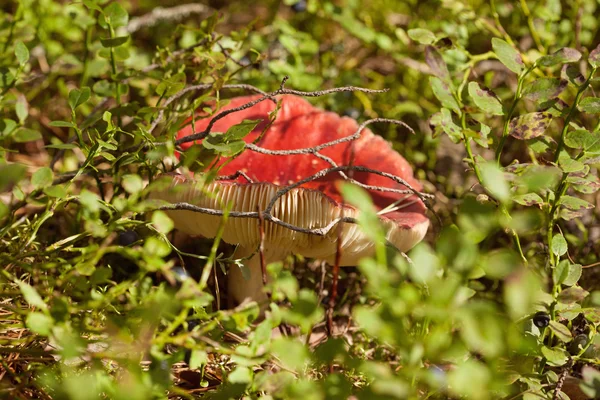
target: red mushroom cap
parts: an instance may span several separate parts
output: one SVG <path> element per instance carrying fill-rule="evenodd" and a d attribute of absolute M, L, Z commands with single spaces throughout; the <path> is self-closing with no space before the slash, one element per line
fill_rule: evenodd
<path fill-rule="evenodd" d="M 277 117 L 257 145 L 270 150 L 286 150 L 308 148 L 352 135 L 357 131 L 358 125 L 355 120 L 316 108 L 301 97 L 287 95 L 277 98 L 282 103 Z M 239 171 L 245 172 L 255 183 L 269 183 L 284 187 L 331 167 L 329 163 L 312 155 L 303 154 L 281 156 L 267 155 L 247 150 L 221 168 L 220 175 L 231 175 Z M 341 143 L 322 149 L 320 153 L 330 158 L 339 166 L 351 165 L 361 166 L 395 175 L 403 179 L 419 192 L 423 187 L 413 176 L 412 168 L 404 158 L 394 150 L 384 139 L 365 128 L 357 140 Z M 382 220 L 392 220 L 399 228 L 410 229 L 418 225 L 425 225 L 424 236 L 428 223 L 425 204 L 416 196 L 389 192 L 369 190 L 375 206 L 380 210 L 400 200 L 400 209 L 382 215 Z M 217 121 L 210 132 L 225 132 L 228 128 L 245 120 L 263 120 L 245 139 L 247 143 L 255 141 L 269 120 L 268 114 L 277 107 L 273 102 L 266 100 L 246 109 L 232 113 Z M 302 184 L 301 188 L 317 190 L 341 205 L 342 199 L 335 183 L 343 179 L 338 173 L 331 173 L 322 178 Z M 403 190 L 408 188 L 390 179 L 373 173 L 353 171 L 352 177 L 363 184 Z M 178 139 L 205 130 L 211 118 L 198 119 L 193 128 L 190 123 L 178 132 Z M 262 97 L 258 95 L 233 98 L 220 112 L 241 106 Z M 245 178 L 240 177 L 231 183 L 248 184 Z M 192 142 L 181 144 L 184 149 L 191 146 Z"/>

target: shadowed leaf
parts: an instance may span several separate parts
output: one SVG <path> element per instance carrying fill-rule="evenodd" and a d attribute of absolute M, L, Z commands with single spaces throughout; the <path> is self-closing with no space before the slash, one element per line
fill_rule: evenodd
<path fill-rule="evenodd" d="M 573 65 L 564 65 L 561 71 L 561 79 L 567 80 L 573 84 L 577 86 L 581 85 L 585 82 L 585 78 L 580 72 L 579 68 Z"/>
<path fill-rule="evenodd" d="M 588 57 L 588 61 L 592 66 L 596 68 L 600 68 L 600 43 L 595 49 L 591 51 Z"/>
<path fill-rule="evenodd" d="M 427 46 L 425 49 L 425 60 L 427 64 L 431 69 L 432 73 L 436 76 L 444 80 L 449 80 L 449 72 L 446 63 L 443 59 L 441 54 L 435 47 L 431 46 Z"/>

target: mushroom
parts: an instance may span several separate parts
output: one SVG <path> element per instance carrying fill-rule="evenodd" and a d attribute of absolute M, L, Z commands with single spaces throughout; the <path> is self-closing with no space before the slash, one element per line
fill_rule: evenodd
<path fill-rule="evenodd" d="M 264 222 L 264 256 L 266 264 L 283 259 L 293 253 L 333 263 L 336 256 L 338 233 L 341 241 L 339 266 L 353 266 L 360 259 L 374 254 L 375 246 L 355 223 L 343 222 L 341 229 L 329 229 L 324 235 L 315 235 L 290 229 L 288 224 L 305 229 L 331 228 L 342 217 L 356 218 L 359 210 L 344 203 L 336 185 L 343 178 L 338 171 L 302 183 L 283 194 L 278 191 L 332 167 L 332 162 L 339 166 L 364 167 L 400 177 L 417 192 L 423 188 L 413 176 L 412 168 L 385 140 L 365 128 L 356 140 L 342 142 L 318 151 L 331 162 L 312 154 L 271 155 L 248 148 L 238 156 L 220 164 L 219 176 L 235 176 L 230 179 L 219 179 L 206 184 L 180 175 L 172 175 L 171 189 L 153 192 L 151 197 L 173 203 L 183 202 L 207 209 L 219 210 L 228 203 L 232 203 L 232 211 L 251 212 L 268 209 L 270 203 L 277 196 L 270 211 L 272 218 Z M 355 134 L 360 127 L 353 119 L 317 109 L 301 97 L 287 95 L 277 98 L 282 103 L 276 119 L 256 145 L 268 150 L 285 150 L 309 148 Z M 353 172 L 352 178 L 368 187 L 374 204 L 378 210 L 383 210 L 380 219 L 387 233 L 386 240 L 401 251 L 407 251 L 424 238 L 429 225 L 425 206 L 419 197 L 398 182 L 377 174 L 358 170 Z M 260 240 L 258 218 L 228 218 L 221 237 L 227 243 L 239 245 L 236 257 L 250 257 L 244 263 L 250 273 L 249 279 L 244 278 L 243 270 L 236 267 L 230 268 L 228 274 L 229 298 L 239 304 L 248 298 L 266 306 L 267 298 L 263 290 L 260 255 L 256 253 Z M 211 238 L 216 236 L 222 217 L 186 210 L 167 210 L 178 229 L 188 234 Z M 267 124 L 270 112 L 276 108 L 274 102 L 264 101 L 218 120 L 212 128 L 212 132 L 225 132 L 228 128 L 245 120 L 259 120 L 263 121 L 244 139 L 248 144 L 257 139 Z M 207 128 L 209 119 L 200 119 L 193 126 L 188 125 L 178 133 L 178 139 Z M 260 95 L 234 98 L 224 109 L 231 109 L 256 100 Z M 371 187 L 398 189 L 397 191 L 377 191 Z M 185 143 L 182 147 L 188 148 L 193 143 Z"/>

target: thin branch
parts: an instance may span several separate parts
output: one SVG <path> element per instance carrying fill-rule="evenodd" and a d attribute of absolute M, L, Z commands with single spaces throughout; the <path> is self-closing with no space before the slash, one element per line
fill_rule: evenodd
<path fill-rule="evenodd" d="M 322 170 L 308 177 L 294 183 L 284 188 L 279 190 L 271 200 L 264 212 L 270 212 L 278 199 L 293 189 L 300 186 L 305 183 L 322 178 L 333 172 L 344 171 L 352 171 L 367 172 L 382 176 L 383 176 L 405 186 L 410 190 L 405 193 L 413 193 L 425 203 L 427 198 L 431 199 L 435 196 L 428 194 L 419 192 L 403 179 L 392 174 L 384 172 L 361 166 L 351 166 L 342 166 L 334 167 Z"/>
<path fill-rule="evenodd" d="M 143 28 L 151 27 L 163 21 L 178 21 L 195 14 L 199 14 L 214 11 L 209 7 L 202 4 L 189 3 L 169 8 L 157 7 L 150 12 L 139 17 L 132 18 L 125 28 L 126 32 L 131 34 Z"/>
<path fill-rule="evenodd" d="M 394 175 L 364 167 L 351 165 L 353 166 L 340 166 L 322 170 L 313 175 L 295 183 L 287 186 L 277 191 L 266 208 L 262 212 L 252 211 L 230 211 L 227 217 L 234 218 L 262 218 L 265 220 L 297 232 L 320 236 L 324 236 L 328 234 L 334 226 L 340 222 L 351 223 L 357 223 L 354 218 L 342 216 L 333 220 L 324 227 L 310 229 L 297 226 L 283 221 L 271 214 L 271 212 L 277 200 L 295 188 L 305 183 L 319 179 L 331 173 L 342 171 L 355 171 L 372 173 L 386 177 L 406 186 L 412 189 L 408 192 L 418 196 L 425 204 L 425 199 L 433 198 L 431 194 L 421 193 L 411 188 L 407 182 L 400 178 Z M 169 205 L 158 207 L 157 210 L 183 210 L 197 212 L 214 216 L 223 216 L 225 211 L 209 208 L 201 207 L 185 202 L 177 202 Z"/>
<path fill-rule="evenodd" d="M 157 116 L 148 129 L 148 132 L 151 133 L 162 120 L 164 117 L 164 111 L 166 107 L 167 107 L 176 100 L 180 98 L 184 95 L 190 92 L 195 91 L 211 89 L 213 86 L 213 84 L 199 84 L 201 85 L 196 85 L 185 88 L 167 99 Z M 223 85 L 221 89 L 241 89 L 261 94 L 266 96 L 266 93 L 260 89 L 248 84 L 229 84 L 227 85 Z"/>
<path fill-rule="evenodd" d="M 285 222 L 273 216 L 269 213 L 262 211 L 261 214 L 264 220 L 284 227 L 297 232 L 320 236 L 326 236 L 333 227 L 340 222 L 349 223 L 357 223 L 354 218 L 347 217 L 334 219 L 328 224 L 325 227 L 312 229 L 299 227 Z M 192 204 L 184 202 L 180 202 L 156 208 L 156 210 L 181 210 L 197 212 L 214 216 L 223 216 L 225 211 L 196 206 Z M 259 218 L 259 212 L 230 211 L 228 214 L 228 218 Z"/>
<path fill-rule="evenodd" d="M 377 90 L 351 86 L 335 88 L 310 92 L 301 91 L 290 89 L 286 89 L 284 85 L 288 78 L 287 75 L 282 81 L 279 89 L 273 92 L 264 94 L 263 96 L 238 107 L 233 108 L 222 111 L 212 118 L 209 122 L 207 126 L 202 132 L 198 132 L 176 140 L 174 144 L 179 147 L 182 144 L 204 139 L 211 132 L 212 128 L 216 122 L 230 114 L 250 108 L 259 103 L 265 100 L 274 98 L 275 96 L 288 94 L 306 97 L 317 97 L 333 93 L 344 92 L 352 92 L 357 91 L 367 93 L 378 93 L 387 92 L 389 89 Z"/>

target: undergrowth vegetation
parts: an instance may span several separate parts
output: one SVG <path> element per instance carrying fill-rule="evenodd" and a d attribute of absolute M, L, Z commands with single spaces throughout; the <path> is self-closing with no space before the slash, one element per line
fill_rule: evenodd
<path fill-rule="evenodd" d="M 295 0 L 178 5 L 174 2 L 85 0 L 73 3 L 54 0 L 24 0 L 5 3 L 0 11 L 0 313 L 0 393 L 7 398 L 75 399 L 224 398 L 373 399 L 382 398 L 555 399 L 600 398 L 600 336 L 596 333 L 600 322 L 600 225 L 597 211 L 600 156 L 600 37 L 597 0 L 357 1 Z M 370 126 L 411 163 L 426 192 L 435 196 L 429 215 L 432 223 L 427 239 L 405 256 L 378 243 L 387 256 L 362 260 L 357 267 L 340 270 L 338 296 L 329 308 L 333 270 L 322 262 L 294 257 L 270 266 L 272 303 L 263 320 L 255 303 L 227 309 L 226 270 L 240 267 L 233 248 L 217 240 L 183 237 L 168 217 L 145 198 L 158 175 L 179 167 L 204 173 L 216 157 L 228 157 L 240 151 L 235 142 L 193 147 L 177 159 L 176 132 L 198 108 L 214 114 L 227 98 L 251 92 L 278 90 L 287 75 L 286 88 L 309 91 L 348 86 L 390 90 L 380 94 L 344 91 L 309 98 L 317 106 L 363 121 L 376 117 L 401 119 L 417 133 L 383 122 Z M 368 197 L 353 186 L 347 199 L 366 214 L 369 233 L 381 238 Z"/>

